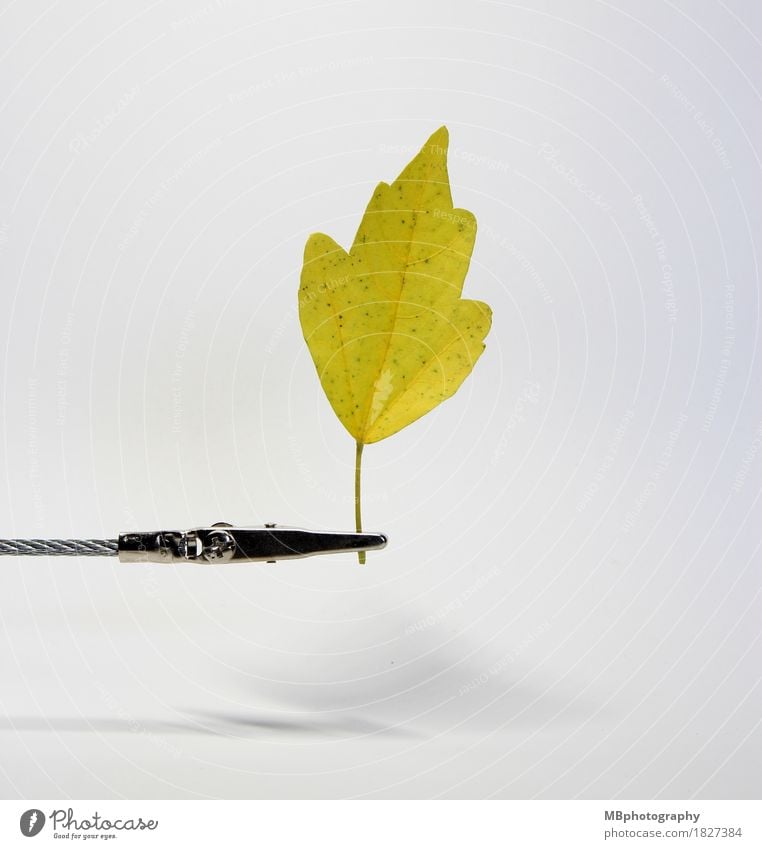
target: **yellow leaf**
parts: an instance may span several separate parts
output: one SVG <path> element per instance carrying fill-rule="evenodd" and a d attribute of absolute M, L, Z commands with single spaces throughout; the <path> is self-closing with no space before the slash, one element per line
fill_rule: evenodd
<path fill-rule="evenodd" d="M 349 253 L 326 234 L 313 234 L 306 244 L 299 297 L 300 323 L 324 390 L 337 416 L 358 445 L 358 487 L 361 447 L 388 437 L 424 415 L 456 391 L 481 355 L 491 322 L 491 309 L 482 302 L 460 298 L 474 243 L 477 222 L 469 211 L 453 208 L 447 170 L 448 131 L 441 126 L 391 185 L 379 183 L 368 205 Z"/>

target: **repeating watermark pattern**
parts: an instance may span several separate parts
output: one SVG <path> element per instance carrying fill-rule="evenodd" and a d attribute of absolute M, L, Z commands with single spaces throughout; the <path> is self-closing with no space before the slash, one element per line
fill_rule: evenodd
<path fill-rule="evenodd" d="M 547 142 L 543 142 L 539 147 L 537 152 L 550 166 L 552 170 L 601 210 L 611 212 L 611 204 L 598 192 L 586 185 L 576 173 L 572 167 L 566 165 L 559 160 L 559 149 Z"/>
<path fill-rule="evenodd" d="M 336 491 L 325 489 L 315 478 L 309 465 L 305 460 L 302 452 L 300 440 L 291 432 L 288 440 L 291 453 L 294 459 L 295 464 L 301 476 L 306 487 L 317 492 L 321 499 L 332 501 L 336 501 Z"/>
<path fill-rule="evenodd" d="M 133 86 L 125 92 L 108 112 L 97 120 L 86 130 L 78 134 L 69 141 L 69 149 L 73 154 L 78 154 L 90 148 L 129 106 L 137 97 L 140 91 L 138 86 Z"/>
<path fill-rule="evenodd" d="M 180 329 L 180 333 L 174 356 L 174 365 L 171 376 L 172 420 L 172 434 L 181 434 L 184 410 L 182 388 L 182 379 L 184 371 L 184 361 L 189 344 L 190 337 L 196 326 L 196 313 L 192 310 L 187 310 Z"/>
<path fill-rule="evenodd" d="M 372 56 L 359 56 L 335 59 L 321 64 L 306 66 L 301 66 L 274 74 L 263 80 L 258 81 L 243 89 L 227 94 L 228 103 L 237 103 L 248 99 L 259 94 L 264 91 L 277 88 L 290 82 L 336 71 L 344 72 L 362 66 L 368 66 L 373 64 L 376 59 Z"/>
<path fill-rule="evenodd" d="M 578 512 L 584 511 L 599 490 L 602 482 L 606 479 L 614 464 L 628 428 L 634 417 L 634 410 L 628 409 L 622 417 L 612 437 L 608 443 L 607 450 L 591 481 L 586 488 L 576 507 Z"/>
<path fill-rule="evenodd" d="M 290 307 L 284 314 L 282 319 L 269 338 L 264 348 L 264 352 L 267 357 L 272 356 L 288 328 L 292 326 L 297 314 L 296 307 Z"/>
<path fill-rule="evenodd" d="M 36 526 L 42 528 L 45 524 L 45 511 L 42 496 L 42 492 L 39 449 L 38 383 L 36 378 L 30 378 L 28 382 L 27 401 L 27 421 L 28 425 L 27 450 L 29 477 L 33 510 Z"/>
<path fill-rule="evenodd" d="M 523 637 L 520 642 L 511 649 L 485 671 L 460 687 L 458 692 L 459 696 L 463 696 L 486 684 L 494 677 L 503 672 L 516 662 L 537 640 L 549 631 L 552 626 L 549 620 L 545 620 Z"/>
<path fill-rule="evenodd" d="M 289 448 L 296 467 L 302 477 L 304 486 L 308 489 L 314 490 L 318 498 L 332 503 L 355 504 L 355 498 L 353 494 L 344 494 L 340 495 L 334 490 L 323 486 L 315 477 L 309 465 L 305 459 L 301 446 L 302 441 L 291 431 L 288 437 Z M 389 499 L 389 492 L 379 491 L 363 495 L 363 503 L 387 503 Z"/>
<path fill-rule="evenodd" d="M 452 600 L 438 609 L 435 613 L 406 626 L 405 630 L 406 636 L 422 632 L 441 623 L 453 612 L 461 610 L 469 600 L 473 596 L 488 584 L 501 573 L 500 568 L 495 567 L 480 576 L 474 583 Z"/>
<path fill-rule="evenodd" d="M 715 131 L 714 126 L 708 123 L 705 116 L 665 72 L 659 79 L 670 93 L 683 107 L 686 111 L 691 116 L 703 135 L 708 139 L 724 170 L 730 170 L 732 166 L 724 144 Z"/>
<path fill-rule="evenodd" d="M 116 717 L 124 722 L 132 733 L 142 736 L 158 748 L 177 759 L 183 755 L 183 751 L 167 739 L 164 735 L 158 734 L 148 728 L 140 721 L 131 716 L 102 682 L 95 682 L 95 686 L 99 693 L 104 703 Z"/>
<path fill-rule="evenodd" d="M 298 305 L 302 306 L 313 302 L 322 294 L 334 292 L 347 285 L 354 279 L 350 274 L 345 276 L 321 282 L 311 291 L 303 293 L 300 289 L 298 299 Z M 280 322 L 271 335 L 264 349 L 266 355 L 271 356 L 288 328 L 292 325 L 298 314 L 298 306 L 291 306 L 284 314 Z"/>
<path fill-rule="evenodd" d="M 159 184 L 134 218 L 129 229 L 119 242 L 118 249 L 123 253 L 138 234 L 151 213 L 160 202 L 165 198 L 169 191 L 185 174 L 222 144 L 222 139 L 218 137 L 188 158 L 168 177 Z"/>
<path fill-rule="evenodd" d="M 644 225 L 654 245 L 661 270 L 661 286 L 664 296 L 664 308 L 671 324 L 675 324 L 677 320 L 677 307 L 673 276 L 673 268 L 667 257 L 665 240 L 661 236 L 652 216 L 645 204 L 641 195 L 637 194 L 633 198 L 639 218 Z"/>
<path fill-rule="evenodd" d="M 74 318 L 73 313 L 67 313 L 59 338 L 59 347 L 56 372 L 56 424 L 62 429 L 65 425 L 68 404 L 67 393 L 67 385 L 70 368 L 70 349 L 72 338 L 72 329 Z"/>
<path fill-rule="evenodd" d="M 541 388 L 539 383 L 525 379 L 521 392 L 514 405 L 513 409 L 492 455 L 492 464 L 495 465 L 506 452 L 511 434 L 515 431 L 518 425 L 526 420 L 526 414 L 530 406 L 536 406 L 539 400 Z"/>
<path fill-rule="evenodd" d="M 716 416 L 727 381 L 727 376 L 731 363 L 731 356 L 735 341 L 735 316 L 734 285 L 726 282 L 723 286 L 723 331 L 720 362 L 713 386 L 712 394 L 702 427 L 702 432 L 708 432 Z"/>
<path fill-rule="evenodd" d="M 499 233 L 489 225 L 482 225 L 478 232 L 485 235 L 504 249 L 518 262 L 523 271 L 527 272 L 538 290 L 544 302 L 548 304 L 553 304 L 553 298 L 547 288 L 543 279 L 531 261 L 503 234 Z M 443 218 L 465 229 L 476 229 L 477 225 L 475 219 L 458 213 L 436 208 L 433 213 L 434 218 Z"/>
<path fill-rule="evenodd" d="M 506 249 L 512 257 L 516 260 L 520 267 L 529 277 L 537 289 L 543 301 L 547 304 L 553 304 L 553 298 L 547 288 L 546 284 L 534 265 L 524 253 L 518 249 L 516 245 L 505 238 L 505 236 L 499 236 L 491 226 L 487 225 L 481 228 L 481 232 L 484 232 L 499 244 L 499 246 Z"/>
<path fill-rule="evenodd" d="M 197 8 L 184 17 L 173 20 L 170 24 L 172 30 L 177 31 L 192 27 L 204 22 L 211 16 L 220 10 L 233 5 L 233 0 L 214 0 L 202 6 Z"/>
<path fill-rule="evenodd" d="M 688 420 L 688 416 L 682 412 L 678 417 L 675 423 L 669 432 L 667 442 L 659 457 L 646 485 L 638 496 L 632 509 L 626 514 L 625 519 L 621 527 L 621 531 L 624 535 L 634 528 L 638 518 L 656 490 L 659 482 L 668 468 L 672 460 L 675 447 L 679 439 L 685 424 Z"/>
<path fill-rule="evenodd" d="M 123 509 L 123 522 L 122 526 L 126 528 L 132 528 L 136 526 L 136 522 L 135 515 L 131 508 L 126 504 Z"/>
<path fill-rule="evenodd" d="M 512 168 L 507 162 L 450 145 L 446 148 L 436 144 L 431 144 L 428 149 L 434 154 L 447 156 L 450 161 L 458 159 L 473 165 L 486 168 L 488 170 L 512 173 Z M 409 156 L 416 156 L 421 148 L 412 145 L 394 144 L 380 144 L 377 149 L 383 153 L 405 154 Z"/>
<path fill-rule="evenodd" d="M 751 442 L 745 453 L 734 479 L 732 490 L 735 494 L 739 493 L 743 487 L 750 473 L 753 464 L 762 446 L 762 423 L 761 421 L 755 432 Z"/>
<path fill-rule="evenodd" d="M 455 224 L 462 229 L 469 229 L 476 230 L 476 223 L 475 218 L 444 209 L 437 208 L 433 210 L 433 217 L 443 219 Z"/>
<path fill-rule="evenodd" d="M 324 281 L 320 283 L 311 291 L 304 293 L 300 290 L 298 301 L 300 305 L 306 305 L 313 302 L 320 296 L 327 293 L 333 293 L 347 286 L 354 279 L 352 275 L 344 275 L 344 276 Z"/>
<path fill-rule="evenodd" d="M 157 565 L 153 563 L 147 563 L 143 564 L 139 564 L 141 571 L 139 583 L 147 598 L 154 598 L 158 596 L 160 592 L 160 586 L 158 576 Z M 135 527 L 133 523 L 128 527 Z M 158 569 L 162 568 L 160 565 Z"/>

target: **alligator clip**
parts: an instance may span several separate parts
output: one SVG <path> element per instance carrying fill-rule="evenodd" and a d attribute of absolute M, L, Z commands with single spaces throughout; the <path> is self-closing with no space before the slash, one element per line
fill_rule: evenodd
<path fill-rule="evenodd" d="M 311 530 L 268 524 L 262 527 L 238 527 L 221 521 L 211 526 L 182 531 L 133 532 L 120 534 L 118 538 L 117 554 L 121 562 L 130 563 L 142 562 L 216 564 L 262 561 L 273 563 L 280 560 L 295 559 L 316 555 L 384 549 L 388 538 L 382 533 L 357 533 Z"/>

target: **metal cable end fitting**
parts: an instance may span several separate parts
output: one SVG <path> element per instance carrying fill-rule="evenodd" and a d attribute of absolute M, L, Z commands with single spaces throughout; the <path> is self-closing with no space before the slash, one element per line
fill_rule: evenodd
<path fill-rule="evenodd" d="M 217 564 L 263 561 L 273 562 L 318 555 L 383 549 L 387 543 L 386 535 L 379 533 L 358 533 L 301 529 L 272 524 L 261 527 L 238 527 L 221 521 L 211 526 L 182 531 L 133 532 L 120 534 L 118 538 L 117 554 L 121 562 L 130 563 L 140 562 Z"/>

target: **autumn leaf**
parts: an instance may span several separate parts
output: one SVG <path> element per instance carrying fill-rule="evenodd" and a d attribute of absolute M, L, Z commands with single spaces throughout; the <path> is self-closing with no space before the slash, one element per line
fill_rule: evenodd
<path fill-rule="evenodd" d="M 483 302 L 460 298 L 474 243 L 477 222 L 471 212 L 453 208 L 447 169 L 448 130 L 441 126 L 391 185 L 379 183 L 366 209 L 349 253 L 328 236 L 320 233 L 309 236 L 305 249 L 299 297 L 300 324 L 323 388 L 336 415 L 356 442 L 355 485 L 356 530 L 361 531 L 360 466 L 363 446 L 386 438 L 420 418 L 456 392 L 485 348 L 483 341 L 491 326 L 491 309 Z"/>

